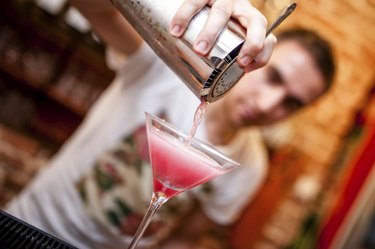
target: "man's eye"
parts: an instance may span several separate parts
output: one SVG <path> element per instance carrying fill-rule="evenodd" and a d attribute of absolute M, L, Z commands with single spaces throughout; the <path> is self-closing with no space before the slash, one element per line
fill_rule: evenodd
<path fill-rule="evenodd" d="M 268 71 L 268 80 L 272 83 L 280 83 L 282 82 L 281 77 L 279 73 L 274 67 L 270 67 Z"/>

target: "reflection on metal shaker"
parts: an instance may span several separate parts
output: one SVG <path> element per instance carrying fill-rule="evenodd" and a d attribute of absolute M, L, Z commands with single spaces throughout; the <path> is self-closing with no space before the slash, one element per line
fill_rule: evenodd
<path fill-rule="evenodd" d="M 194 16 L 183 36 L 179 38 L 173 37 L 169 32 L 169 25 L 173 17 L 184 0 L 112 0 L 114 5 L 165 63 L 178 75 L 185 84 L 199 99 L 203 99 L 207 102 L 213 102 L 219 99 L 230 89 L 235 85 L 244 73 L 241 67 L 237 64 L 236 59 L 240 49 L 246 37 L 246 33 L 242 26 L 237 23 L 233 20 L 230 20 L 221 32 L 210 52 L 205 56 L 200 56 L 193 51 L 193 44 L 206 21 L 208 17 L 210 9 L 208 6 L 203 8 L 199 13 Z"/>

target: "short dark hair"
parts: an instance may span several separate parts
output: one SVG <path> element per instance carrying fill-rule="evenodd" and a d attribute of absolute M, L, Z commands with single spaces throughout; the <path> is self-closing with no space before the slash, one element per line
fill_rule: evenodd
<path fill-rule="evenodd" d="M 335 62 L 333 53 L 332 48 L 329 42 L 323 38 L 315 31 L 303 28 L 296 28 L 292 29 L 283 31 L 277 35 L 277 38 L 279 43 L 284 41 L 291 40 L 298 42 L 305 49 L 310 52 L 315 61 L 316 65 L 321 72 L 326 81 L 326 90 L 331 86 L 334 79 L 335 71 Z"/>

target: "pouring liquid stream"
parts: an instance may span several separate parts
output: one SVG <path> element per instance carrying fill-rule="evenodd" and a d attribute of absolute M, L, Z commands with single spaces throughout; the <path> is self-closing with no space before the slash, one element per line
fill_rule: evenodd
<path fill-rule="evenodd" d="M 190 131 L 186 140 L 186 145 L 190 145 L 190 141 L 194 136 L 199 126 L 205 115 L 207 107 L 209 103 L 204 99 L 201 99 L 201 102 L 197 108 L 195 112 L 193 121 L 193 125 Z"/>

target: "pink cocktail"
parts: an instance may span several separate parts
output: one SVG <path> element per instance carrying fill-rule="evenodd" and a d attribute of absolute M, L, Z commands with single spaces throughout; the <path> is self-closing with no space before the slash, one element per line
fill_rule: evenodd
<path fill-rule="evenodd" d="M 146 123 L 150 157 L 153 170 L 154 186 L 153 195 L 148 209 L 136 233 L 132 242 L 128 248 L 131 249 L 135 248 L 139 240 L 143 234 L 157 210 L 170 198 L 182 192 L 204 183 L 213 178 L 223 174 L 239 166 L 238 164 L 222 154 L 212 147 L 180 131 L 170 124 L 163 120 L 146 113 Z"/>
<path fill-rule="evenodd" d="M 181 192 L 205 182 L 226 172 L 224 171 L 216 161 L 210 158 L 201 152 L 193 148 L 187 143 L 183 143 L 162 133 L 162 132 L 155 131 L 148 133 L 148 139 L 150 150 L 150 156 L 153 169 L 154 183 L 154 191 L 164 193 L 168 199 Z"/>

